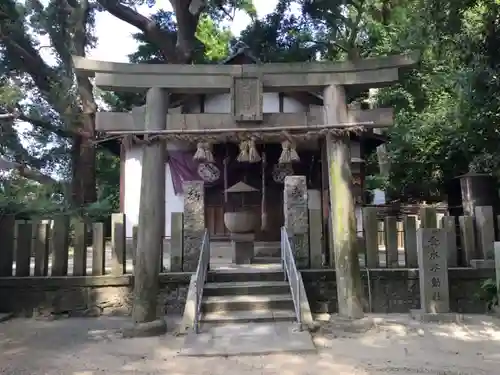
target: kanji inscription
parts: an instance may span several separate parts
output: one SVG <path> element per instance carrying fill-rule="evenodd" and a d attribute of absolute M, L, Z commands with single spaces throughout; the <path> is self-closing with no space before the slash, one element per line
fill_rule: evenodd
<path fill-rule="evenodd" d="M 306 269 L 309 265 L 309 243 L 308 239 L 309 233 L 308 208 L 307 185 L 306 176 L 286 176 L 284 183 L 284 198 L 283 202 L 284 214 L 284 223 L 291 238 L 292 242 L 292 249 L 296 259 L 297 267 Z"/>
<path fill-rule="evenodd" d="M 417 233 L 417 240 L 420 284 L 421 308 L 425 313 L 440 313 L 449 312 L 449 288 L 448 283 L 446 231 L 442 229 L 420 228 Z"/>
<path fill-rule="evenodd" d="M 233 114 L 236 121 L 244 122 L 245 121 L 263 121 L 262 108 L 262 81 L 257 77 L 234 77 L 232 92 Z"/>

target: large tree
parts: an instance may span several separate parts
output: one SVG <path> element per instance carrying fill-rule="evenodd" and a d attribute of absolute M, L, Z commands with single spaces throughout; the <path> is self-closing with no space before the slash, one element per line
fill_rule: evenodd
<path fill-rule="evenodd" d="M 98 108 L 91 82 L 86 76 L 75 75 L 71 55 L 85 56 L 87 51 L 95 45 L 94 24 L 95 13 L 104 10 L 138 28 L 145 39 L 156 46 L 160 60 L 165 63 L 189 63 L 197 53 L 205 56 L 206 33 L 198 31 L 235 15 L 235 9 L 243 9 L 254 17 L 255 13 L 251 0 L 206 1 L 171 1 L 174 13 L 169 16 L 176 26 L 171 28 L 165 26 L 158 17 L 150 19 L 140 14 L 135 8 L 142 1 L 84 0 L 51 0 L 47 2 L 6 0 L 0 4 L 0 54 L 3 79 L 0 83 L 0 121 L 2 132 L 1 168 L 15 170 L 22 176 L 44 183 L 56 184 L 59 180 L 52 177 L 56 174 L 60 180 L 71 181 L 71 201 L 74 206 L 81 206 L 95 201 L 98 197 L 96 186 L 95 114 Z M 47 62 L 43 52 L 50 52 L 53 61 Z M 47 45 L 41 45 L 40 39 L 47 40 Z M 218 55 L 220 51 L 212 50 L 212 55 Z"/>
<path fill-rule="evenodd" d="M 4 77 L 3 87 L 14 87 L 18 94 L 17 100 L 3 101 L 1 108 L 4 116 L 12 115 L 14 121 L 2 120 L 3 135 L 9 135 L 10 144 L 2 151 L 4 166 L 9 163 L 23 176 L 35 179 L 40 183 L 54 182 L 47 172 L 52 172 L 51 166 L 67 167 L 57 171 L 63 180 L 71 180 L 71 202 L 77 206 L 96 201 L 95 166 L 96 150 L 92 142 L 95 130 L 94 118 L 97 108 L 91 83 L 87 77 L 75 77 L 71 57 L 72 53 L 84 56 L 88 48 L 94 45 L 95 39 L 92 34 L 95 6 L 86 0 L 52 1 L 42 3 L 37 0 L 25 2 L 6 0 L 0 3 L 0 54 Z M 18 120 L 28 124 L 28 146 L 22 144 Z M 43 58 L 42 51 L 47 51 L 53 56 L 54 62 L 50 63 Z M 48 39 L 48 45 L 41 45 L 40 38 Z M 71 176 L 63 176 L 69 170 L 71 164 Z"/>

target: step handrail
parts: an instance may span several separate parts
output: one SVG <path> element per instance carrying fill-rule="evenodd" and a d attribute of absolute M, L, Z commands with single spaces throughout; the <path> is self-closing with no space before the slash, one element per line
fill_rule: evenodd
<path fill-rule="evenodd" d="M 288 233 L 285 227 L 281 227 L 281 260 L 282 266 L 285 276 L 285 280 L 287 280 L 290 286 L 297 322 L 300 330 L 303 330 L 302 323 L 301 298 L 301 286 L 302 281 L 301 276 L 296 266 Z"/>
<path fill-rule="evenodd" d="M 193 328 L 195 333 L 199 333 L 201 312 L 201 307 L 203 295 L 203 291 L 207 276 L 209 267 L 210 259 L 210 238 L 209 233 L 207 229 L 205 229 L 203 236 L 198 263 L 194 279 L 195 301 L 195 312 L 194 317 Z"/>

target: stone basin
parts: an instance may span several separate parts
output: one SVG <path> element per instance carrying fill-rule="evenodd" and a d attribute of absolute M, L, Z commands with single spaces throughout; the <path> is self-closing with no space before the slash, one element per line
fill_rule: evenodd
<path fill-rule="evenodd" d="M 227 229 L 232 233 L 250 233 L 254 232 L 257 220 L 255 213 L 248 211 L 242 211 L 240 212 L 228 212 L 224 213 L 224 223 Z"/>

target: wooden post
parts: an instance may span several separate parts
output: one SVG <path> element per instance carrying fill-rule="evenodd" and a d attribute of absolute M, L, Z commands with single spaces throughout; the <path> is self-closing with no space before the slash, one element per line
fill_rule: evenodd
<path fill-rule="evenodd" d="M 25 277 L 30 275 L 31 244 L 32 238 L 32 225 L 27 223 L 18 223 L 17 238 L 17 244 L 15 257 L 16 261 L 16 268 L 15 277 Z"/>
<path fill-rule="evenodd" d="M 52 276 L 66 276 L 68 269 L 68 259 L 69 227 L 69 217 L 65 215 L 59 215 L 54 220 L 52 235 Z"/>
<path fill-rule="evenodd" d="M 159 273 L 158 266 L 163 249 L 163 240 L 165 232 L 165 176 L 166 146 L 163 141 L 157 141 L 145 146 L 143 150 L 138 231 L 136 262 L 136 266 L 134 274 L 134 300 L 132 316 L 136 326 L 132 335 L 150 335 L 163 333 L 167 330 L 163 317 L 157 320 L 157 301 Z M 168 95 L 165 90 L 158 88 L 150 88 L 146 97 L 145 130 L 161 130 L 167 128 Z M 153 320 L 157 323 L 152 325 Z"/>
<path fill-rule="evenodd" d="M 422 206 L 419 211 L 420 215 L 420 228 L 437 228 L 437 215 L 436 210 L 434 207 L 428 206 Z"/>
<path fill-rule="evenodd" d="M 126 271 L 126 247 L 125 214 L 121 213 L 116 213 L 112 214 L 111 221 L 111 245 L 112 249 L 111 270 L 112 275 L 123 275 Z"/>
<path fill-rule="evenodd" d="M 494 220 L 493 207 L 489 206 L 476 206 L 475 209 L 475 218 L 477 234 L 477 241 L 478 249 L 482 259 L 487 260 L 494 258 L 494 247 L 495 235 Z"/>
<path fill-rule="evenodd" d="M 92 250 L 93 248 L 92 257 L 92 275 L 97 276 L 104 275 L 105 271 L 105 247 L 104 224 L 102 223 L 93 223 L 93 241 Z"/>
<path fill-rule="evenodd" d="M 477 252 L 476 247 L 474 225 L 474 218 L 471 216 L 460 216 L 459 219 L 460 233 L 462 254 L 461 259 L 462 265 L 467 267 L 471 266 L 471 261 L 477 257 Z"/>
<path fill-rule="evenodd" d="M 0 260 L 0 277 L 12 277 L 14 251 L 14 247 L 15 217 L 12 215 L 2 215 L 0 218 L 0 237 L 2 244 L 1 243 Z"/>
<path fill-rule="evenodd" d="M 404 235 L 405 263 L 406 267 L 411 268 L 418 268 L 417 241 L 417 237 L 416 220 L 415 216 L 404 216 L 403 221 Z"/>
<path fill-rule="evenodd" d="M 74 242 L 73 246 L 74 250 L 73 255 L 73 276 L 86 276 L 87 260 L 87 247 L 86 245 L 87 227 L 84 221 L 79 220 L 74 223 Z"/>
<path fill-rule="evenodd" d="M 136 261 L 137 247 L 137 241 L 138 229 L 137 225 L 134 225 L 132 228 L 132 248 L 133 264 L 135 270 Z"/>
<path fill-rule="evenodd" d="M 446 231 L 447 235 L 447 263 L 448 267 L 458 267 L 457 239 L 456 228 L 456 221 L 454 216 L 443 216 L 441 219 L 441 227 Z"/>
<path fill-rule="evenodd" d="M 363 227 L 365 240 L 366 258 L 366 264 L 365 262 L 367 268 L 377 268 L 379 265 L 379 258 L 378 235 L 378 228 L 377 207 L 365 207 L 362 209 L 363 217 Z"/>
<path fill-rule="evenodd" d="M 393 216 L 388 216 L 384 218 L 385 239 L 386 259 L 386 268 L 395 268 L 399 266 L 398 241 L 398 237 L 397 218 Z"/>
<path fill-rule="evenodd" d="M 346 318 L 359 319 L 364 316 L 362 302 L 363 286 L 361 282 L 360 268 L 357 249 L 356 228 L 355 207 L 352 189 L 352 179 L 349 135 L 335 136 L 328 134 L 326 138 L 326 148 L 329 174 L 330 215 L 332 222 L 332 232 L 334 248 L 339 315 Z M 324 123 L 331 123 L 348 122 L 347 108 L 344 88 L 332 85 L 325 88 L 323 97 L 324 101 Z"/>
<path fill-rule="evenodd" d="M 171 264 L 170 262 L 172 272 L 178 272 L 182 271 L 183 262 L 182 258 L 183 254 L 183 212 L 173 212 L 171 215 L 171 239 L 170 244 Z"/>
<path fill-rule="evenodd" d="M 37 226 L 35 242 L 35 261 L 34 276 L 47 276 L 48 274 L 49 245 L 49 237 L 50 225 L 46 223 L 38 223 Z"/>
<path fill-rule="evenodd" d="M 310 268 L 315 269 L 322 268 L 322 257 L 323 251 L 322 247 L 323 243 L 323 226 L 321 208 L 321 190 L 308 190 L 308 203 L 309 225 L 309 236 L 310 258 Z"/>

